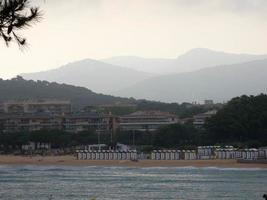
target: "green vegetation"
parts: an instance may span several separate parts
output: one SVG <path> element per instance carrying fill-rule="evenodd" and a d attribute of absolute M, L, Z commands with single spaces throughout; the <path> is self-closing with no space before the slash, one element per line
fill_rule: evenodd
<path fill-rule="evenodd" d="M 222 108 L 218 112 L 215 116 L 211 117 L 207 122 L 204 130 L 199 130 L 193 127 L 191 123 L 185 124 L 175 124 L 163 127 L 154 133 L 130 132 L 120 132 L 117 136 L 117 140 L 127 144 L 133 144 L 133 139 L 136 145 L 149 145 L 154 147 L 152 148 L 183 148 L 185 149 L 194 147 L 200 145 L 232 145 L 240 147 L 258 147 L 267 145 L 267 95 L 262 94 L 257 96 L 243 96 L 234 98 Z"/>
<path fill-rule="evenodd" d="M 45 81 L 29 81 L 25 80 L 21 77 L 17 77 L 10 80 L 4 80 L 0 79 L 0 101 L 9 100 L 43 99 L 53 99 L 66 100 L 70 100 L 73 105 L 74 105 L 74 109 L 79 109 L 89 105 L 94 105 L 94 106 L 98 105 L 107 104 L 115 104 L 119 102 L 122 103 L 131 103 L 134 101 L 130 99 L 115 97 L 107 95 L 99 94 L 95 93 L 88 89 L 82 87 L 78 87 L 65 84 L 59 84 L 54 82 L 52 83 Z"/>
<path fill-rule="evenodd" d="M 222 105 L 215 105 L 212 107 L 208 107 L 201 105 L 194 105 L 187 103 L 180 104 L 174 103 L 165 103 L 152 101 L 142 100 L 136 100 L 132 98 L 123 98 L 100 94 L 95 93 L 88 89 L 65 84 L 59 84 L 54 82 L 40 81 L 25 80 L 19 76 L 10 80 L 4 80 L 0 79 L 0 101 L 13 100 L 43 99 L 47 99 L 70 100 L 73 106 L 74 111 L 81 109 L 90 110 L 95 110 L 101 112 L 107 113 L 111 113 L 115 115 L 124 115 L 129 114 L 136 111 L 142 111 L 155 110 L 159 111 L 168 112 L 175 114 L 179 117 L 182 118 L 192 117 L 193 115 L 207 111 L 213 108 L 217 108 Z"/>
<path fill-rule="evenodd" d="M 56 130 L 52 131 L 47 131 L 43 130 L 43 131 L 30 132 L 16 133 L 1 133 L 0 136 L 0 145 L 4 150 L 11 149 L 19 149 L 21 145 L 29 144 L 29 142 L 47 143 L 51 144 L 53 148 L 63 148 L 70 147 L 78 145 L 96 144 L 98 140 L 98 136 L 94 131 L 77 133 L 70 133 Z M 104 136 L 103 139 L 105 138 Z"/>
<path fill-rule="evenodd" d="M 243 96 L 234 98 L 225 106 L 213 117 L 209 119 L 206 125 L 207 133 L 210 141 L 215 141 L 218 143 L 229 143 L 242 145 L 249 146 L 262 146 L 267 145 L 267 95 L 262 94 L 257 96 Z"/>

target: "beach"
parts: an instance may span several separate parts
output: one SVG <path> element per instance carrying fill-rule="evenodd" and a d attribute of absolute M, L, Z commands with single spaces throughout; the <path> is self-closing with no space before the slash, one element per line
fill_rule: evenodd
<path fill-rule="evenodd" d="M 0 155 L 0 165 L 51 165 L 82 166 L 110 166 L 133 167 L 190 167 L 188 166 L 195 167 L 210 167 L 233 168 L 263 168 L 267 169 L 267 164 L 251 163 L 239 163 L 235 160 L 141 160 L 137 161 L 123 160 L 77 160 L 74 156 L 70 155 L 60 156 L 24 156 L 4 155 Z"/>

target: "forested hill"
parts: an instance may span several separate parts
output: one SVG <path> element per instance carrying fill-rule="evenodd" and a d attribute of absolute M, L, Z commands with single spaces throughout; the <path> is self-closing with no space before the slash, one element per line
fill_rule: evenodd
<path fill-rule="evenodd" d="M 38 100 L 43 99 L 47 99 L 70 100 L 72 104 L 74 109 L 80 109 L 88 106 L 91 107 L 97 107 L 103 105 L 109 105 L 108 107 L 104 106 L 107 113 L 111 112 L 116 115 L 127 114 L 137 111 L 152 110 L 156 110 L 173 113 L 182 118 L 191 117 L 195 114 L 201 113 L 206 111 L 211 108 L 206 108 L 203 106 L 193 106 L 192 104 L 186 103 L 181 104 L 175 103 L 167 103 L 152 101 L 142 100 L 138 100 L 131 98 L 125 98 L 110 96 L 111 95 L 98 94 L 86 88 L 52 82 L 42 81 L 25 80 L 21 77 L 17 77 L 10 80 L 4 80 L 0 79 L 0 101 L 13 100 L 26 100 L 33 99 Z M 135 106 L 128 106 L 130 107 L 124 106 L 128 104 Z"/>
<path fill-rule="evenodd" d="M 74 106 L 81 108 L 88 105 L 93 106 L 105 104 L 131 103 L 133 103 L 136 101 L 133 99 L 123 98 L 106 95 L 100 94 L 95 93 L 88 89 L 82 87 L 78 87 L 65 84 L 60 84 L 53 82 L 52 83 L 45 81 L 34 81 L 30 80 L 30 81 L 25 80 L 21 77 L 17 77 L 10 80 L 6 80 L 0 79 L 0 101 L 11 100 L 16 100 L 39 99 L 49 99 L 70 100 Z"/>
<path fill-rule="evenodd" d="M 230 101 L 223 108 L 218 111 L 216 115 L 209 119 L 208 123 L 206 125 L 207 130 L 209 134 L 207 140 L 216 141 L 217 143 L 232 144 L 236 145 L 240 143 L 241 144 L 246 144 L 249 146 L 267 146 L 267 95 L 262 94 L 257 96 L 243 96 L 234 98 Z"/>

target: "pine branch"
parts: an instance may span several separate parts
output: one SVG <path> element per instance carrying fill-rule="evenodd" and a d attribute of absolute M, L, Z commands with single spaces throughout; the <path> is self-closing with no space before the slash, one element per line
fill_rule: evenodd
<path fill-rule="evenodd" d="M 34 7 L 30 6 L 30 0 L 0 0 L 0 37 L 3 39 L 7 46 L 8 46 L 10 42 L 15 41 L 19 46 L 23 46 L 26 45 L 26 39 L 23 37 L 18 36 L 17 31 L 27 28 L 41 20 L 42 16 L 40 9 L 38 7 Z"/>

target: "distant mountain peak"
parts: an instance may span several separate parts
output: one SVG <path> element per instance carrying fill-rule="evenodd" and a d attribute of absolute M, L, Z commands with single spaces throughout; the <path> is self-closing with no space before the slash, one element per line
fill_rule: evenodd
<path fill-rule="evenodd" d="M 69 63 L 60 67 L 56 69 L 40 72 L 24 74 L 21 74 L 21 76 L 28 80 L 45 80 L 53 82 L 64 83 L 71 84 L 72 85 L 85 87 L 94 91 L 101 93 L 111 94 L 112 92 L 132 85 L 138 82 L 151 77 L 153 75 L 148 73 L 139 71 L 132 69 L 105 63 L 101 61 L 90 59 L 85 59 L 83 60 Z"/>

